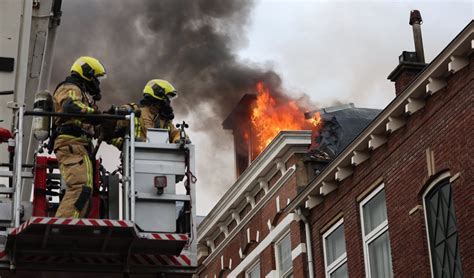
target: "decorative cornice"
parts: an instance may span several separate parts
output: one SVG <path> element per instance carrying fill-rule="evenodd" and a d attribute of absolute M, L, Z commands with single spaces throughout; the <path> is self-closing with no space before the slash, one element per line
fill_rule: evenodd
<path fill-rule="evenodd" d="M 471 21 L 466 27 L 405 89 L 351 142 L 325 169 L 320 175 L 304 188 L 284 211 L 291 212 L 299 206 L 305 205 L 310 208 L 314 207 L 320 204 L 333 187 L 328 187 L 327 184 L 336 181 L 341 181 L 349 177 L 352 173 L 351 167 L 356 167 L 365 160 L 370 158 L 365 156 L 386 143 L 388 134 L 405 125 L 405 119 L 422 108 L 427 97 L 435 93 L 446 86 L 444 82 L 446 76 L 458 71 L 463 67 L 468 66 L 466 57 L 474 53 L 474 21 Z M 326 182 L 326 186 L 321 189 L 322 183 Z"/>
<path fill-rule="evenodd" d="M 305 146 L 310 144 L 311 140 L 311 131 L 281 131 L 278 135 L 265 149 L 251 164 L 242 174 L 210 212 L 203 221 L 198 228 L 198 240 L 200 241 L 204 238 L 209 237 L 209 233 L 216 228 L 216 224 L 223 219 L 228 217 L 223 217 L 224 215 L 229 214 L 229 209 L 237 203 L 241 199 L 245 199 L 245 192 L 251 191 L 250 187 L 255 185 L 256 180 L 275 166 L 274 160 L 280 158 L 286 151 L 295 146 Z"/>
<path fill-rule="evenodd" d="M 207 258 L 205 258 L 201 265 L 201 267 L 207 266 L 209 262 L 216 258 L 217 256 L 224 248 L 236 235 L 236 234 L 240 232 L 244 226 L 248 224 L 250 221 L 260 210 L 275 194 L 288 180 L 295 172 L 295 166 L 293 166 L 288 168 L 286 173 L 282 176 L 270 190 L 269 193 L 264 196 L 256 205 L 255 209 L 251 210 L 247 215 L 242 218 L 238 226 L 233 229 L 229 234 L 219 245 L 214 248 Z M 201 240 L 199 238 L 199 243 Z"/>

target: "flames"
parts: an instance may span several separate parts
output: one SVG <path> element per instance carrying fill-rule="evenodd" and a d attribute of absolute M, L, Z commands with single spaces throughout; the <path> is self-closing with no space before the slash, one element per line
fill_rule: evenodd
<path fill-rule="evenodd" d="M 318 112 L 320 111 L 316 112 L 312 118 L 308 120 L 314 127 L 319 128 L 322 126 L 322 120 L 320 112 Z"/>
<path fill-rule="evenodd" d="M 319 129 L 322 124 L 320 113 L 318 112 L 310 119 L 305 119 L 304 114 L 304 110 L 294 101 L 279 100 L 273 97 L 270 91 L 263 82 L 259 82 L 256 87 L 257 91 L 257 98 L 254 106 L 251 110 L 251 120 L 254 137 L 253 148 L 258 154 L 277 136 L 280 131 L 287 130 L 311 130 L 317 128 Z M 244 137 L 248 139 L 248 134 Z"/>

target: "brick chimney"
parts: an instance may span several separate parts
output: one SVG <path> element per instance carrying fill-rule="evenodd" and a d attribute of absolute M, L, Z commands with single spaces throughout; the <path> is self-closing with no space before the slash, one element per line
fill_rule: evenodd
<path fill-rule="evenodd" d="M 412 10 L 410 14 L 410 19 L 409 23 L 412 27 L 413 31 L 415 48 L 415 52 L 403 51 L 399 58 L 399 63 L 395 69 L 389 74 L 388 79 L 395 83 L 395 91 L 397 96 L 406 88 L 427 65 L 425 62 L 421 30 L 422 19 L 419 10 Z"/>
<path fill-rule="evenodd" d="M 229 115 L 224 121 L 223 124 L 224 129 L 228 130 L 232 130 L 234 141 L 235 168 L 237 178 L 245 171 L 252 161 L 256 158 L 257 154 L 252 146 L 255 139 L 255 135 L 252 128 L 250 116 L 251 114 L 251 109 L 256 99 L 256 94 L 245 94 Z"/>

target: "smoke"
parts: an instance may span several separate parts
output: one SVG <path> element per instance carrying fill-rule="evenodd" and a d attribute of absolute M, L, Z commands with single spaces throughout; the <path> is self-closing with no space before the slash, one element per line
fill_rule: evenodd
<path fill-rule="evenodd" d="M 282 82 L 275 73 L 252 64 L 239 61 L 234 53 L 237 48 L 245 45 L 245 30 L 253 3 L 247 0 L 220 1 L 216 0 L 201 0 L 197 1 L 179 0 L 156 1 L 152 0 L 137 1 L 95 0 L 84 1 L 65 1 L 63 5 L 63 23 L 60 27 L 60 33 L 53 76 L 54 83 L 59 82 L 67 73 L 69 64 L 80 55 L 93 55 L 103 61 L 108 72 L 109 79 L 103 83 L 104 101 L 111 103 L 117 103 L 138 100 L 141 96 L 141 91 L 147 80 L 155 78 L 167 79 L 178 89 L 179 99 L 175 105 L 177 112 L 185 116 L 203 103 L 210 104 L 219 118 L 224 118 L 244 93 L 252 91 L 256 83 L 262 79 L 276 89 Z M 205 123 L 200 123 L 200 128 L 206 128 Z"/>
<path fill-rule="evenodd" d="M 248 61 L 242 61 L 235 55 L 236 50 L 246 45 L 246 29 L 253 4 L 251 0 L 233 0 L 229 1 L 211 0 L 145 0 L 141 1 L 111 0 L 90 0 L 74 1 L 63 1 L 63 18 L 59 29 L 52 83 L 52 88 L 68 74 L 70 64 L 79 56 L 88 55 L 96 57 L 105 64 L 108 77 L 102 84 L 103 99 L 99 106 L 105 110 L 108 105 L 136 102 L 141 98 L 143 87 L 149 79 L 159 78 L 169 80 L 178 90 L 179 98 L 174 101 L 173 106 L 178 120 L 186 119 L 191 125 L 190 137 L 198 147 L 198 173 L 202 178 L 200 184 L 207 193 L 216 197 L 222 194 L 233 181 L 231 139 L 230 135 L 223 131 L 221 123 L 245 93 L 254 93 L 256 82 L 263 81 L 278 96 L 284 98 L 280 88 L 281 78 L 269 68 L 263 68 Z M 227 174 L 215 176 L 215 170 L 222 167 L 227 164 Z"/>

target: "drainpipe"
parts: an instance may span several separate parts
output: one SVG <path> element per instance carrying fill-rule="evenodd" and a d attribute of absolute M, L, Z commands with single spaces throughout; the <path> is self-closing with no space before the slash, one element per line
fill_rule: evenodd
<path fill-rule="evenodd" d="M 299 207 L 296 209 L 296 213 L 299 217 L 304 223 L 305 227 L 306 246 L 308 261 L 308 277 L 310 278 L 314 278 L 313 259 L 312 249 L 311 242 L 311 230 L 308 218 L 306 217 L 305 212 L 307 212 L 307 210 L 303 211 L 303 209 Z"/>

